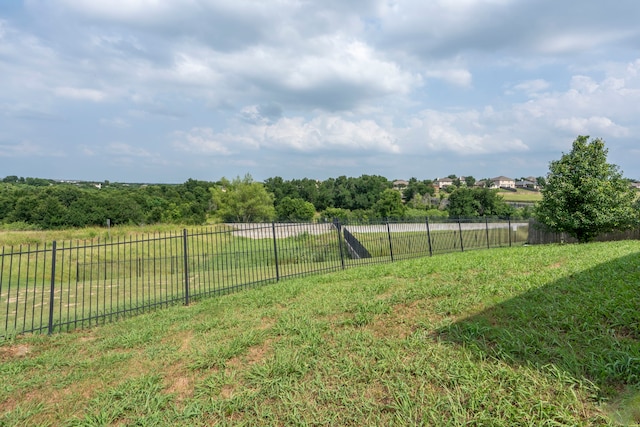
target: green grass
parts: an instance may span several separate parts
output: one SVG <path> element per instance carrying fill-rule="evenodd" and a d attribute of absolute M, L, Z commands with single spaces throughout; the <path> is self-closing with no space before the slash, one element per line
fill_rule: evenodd
<path fill-rule="evenodd" d="M 527 241 L 528 233 L 528 227 L 520 227 L 515 231 L 509 229 L 506 222 L 504 228 L 486 229 L 463 230 L 461 240 L 459 231 L 455 229 L 447 230 L 431 231 L 428 237 L 426 231 L 416 232 L 393 232 L 392 237 L 392 245 L 389 244 L 389 238 L 387 233 L 361 232 L 352 233 L 367 249 L 372 257 L 390 257 L 393 250 L 394 260 L 409 257 L 414 257 L 418 254 L 429 254 L 429 237 L 431 240 L 431 251 L 435 254 L 465 250 L 483 249 L 508 246 L 511 238 L 511 245 L 522 245 Z"/>
<path fill-rule="evenodd" d="M 542 200 L 542 193 L 534 191 L 524 190 L 517 190 L 516 192 L 508 191 L 499 191 L 499 195 L 507 202 L 536 202 Z"/>
<path fill-rule="evenodd" d="M 109 241 L 63 241 L 58 243 L 53 298 L 52 329 L 66 330 L 98 324 L 145 311 L 156 306 L 184 301 L 186 297 L 182 231 L 127 237 L 121 234 Z M 355 233 L 369 250 L 373 259 L 349 259 L 346 247 L 342 248 L 343 260 L 337 240 L 338 233 L 330 229 L 321 229 L 321 233 L 311 234 L 301 229 L 298 235 L 283 234 L 273 242 L 271 225 L 259 226 L 248 234 L 259 238 L 241 237 L 222 227 L 203 230 L 188 230 L 188 272 L 190 297 L 205 296 L 276 280 L 280 278 L 339 269 L 365 263 L 387 262 L 391 260 L 391 249 L 395 260 L 429 255 L 430 251 L 427 232 L 375 232 L 385 226 L 363 228 L 368 231 Z M 2 249 L 2 262 L 0 266 L 0 337 L 27 331 L 47 330 L 51 303 L 52 244 L 27 243 Z M 453 224 L 451 231 L 431 231 L 431 249 L 433 254 L 465 250 L 509 245 L 510 237 L 514 245 L 525 243 L 528 227 L 521 227 L 510 233 L 505 223 L 488 230 L 463 230 L 461 239 L 457 224 Z M 415 229 L 415 224 L 399 224 L 407 227 Z M 277 246 L 277 266 L 274 250 Z"/>
<path fill-rule="evenodd" d="M 640 242 L 628 241 L 582 245 L 530 246 L 458 253 L 377 265 L 297 279 L 145 314 L 101 327 L 50 336 L 19 336 L 0 344 L 0 425 L 403 425 L 630 425 L 640 422 L 638 403 L 640 386 Z"/>

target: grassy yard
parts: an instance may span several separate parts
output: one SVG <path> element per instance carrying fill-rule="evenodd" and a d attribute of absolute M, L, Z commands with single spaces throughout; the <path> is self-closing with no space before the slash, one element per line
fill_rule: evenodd
<path fill-rule="evenodd" d="M 518 247 L 450 254 L 358 268 L 292 280 L 154 312 L 96 328 L 50 336 L 22 336 L 0 343 L 0 426 L 8 425 L 405 425 L 628 425 L 640 422 L 640 242 L 630 241 L 581 245 Z"/>
<path fill-rule="evenodd" d="M 499 195 L 507 202 L 536 202 L 542 200 L 542 195 L 540 192 L 536 192 L 527 190 L 522 190 L 520 189 L 515 192 L 509 191 L 499 191 Z"/>
<path fill-rule="evenodd" d="M 63 241 L 67 240 L 94 241 L 103 241 L 111 239 L 123 239 L 134 238 L 156 233 L 170 233 L 183 228 L 193 229 L 193 226 L 184 226 L 173 224 L 157 224 L 155 225 L 140 226 L 134 225 L 115 226 L 108 229 L 105 227 L 97 227 L 71 228 L 60 230 L 29 230 L 21 231 L 0 229 L 0 247 L 4 247 L 33 244 L 49 244 L 54 240 Z M 225 227 L 222 225 L 215 225 L 218 227 Z"/>

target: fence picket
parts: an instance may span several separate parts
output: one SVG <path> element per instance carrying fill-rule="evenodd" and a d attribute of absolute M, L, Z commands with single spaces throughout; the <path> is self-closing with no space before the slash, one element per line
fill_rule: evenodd
<path fill-rule="evenodd" d="M 131 238 L 72 243 L 59 245 L 54 240 L 50 247 L 0 250 L 0 338 L 27 332 L 52 332 L 96 325 L 148 310 L 177 303 L 190 304 L 193 298 L 226 293 L 246 287 L 292 277 L 373 263 L 387 262 L 460 250 L 482 249 L 485 233 L 489 249 L 489 229 L 495 231 L 495 247 L 523 243 L 527 240 L 528 223 L 509 224 L 508 233 L 503 233 L 505 221 L 464 222 L 459 219 L 446 221 L 426 218 L 424 222 L 397 223 L 389 221 L 363 223 L 334 221 L 328 223 L 300 224 L 232 224 L 195 232 L 145 234 L 143 238 Z"/>

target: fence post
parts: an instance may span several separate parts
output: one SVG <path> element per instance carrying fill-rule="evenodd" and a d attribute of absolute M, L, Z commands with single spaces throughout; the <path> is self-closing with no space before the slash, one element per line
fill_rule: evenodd
<path fill-rule="evenodd" d="M 429 221 L 427 216 L 426 219 L 426 225 L 428 238 L 429 254 L 430 257 L 433 256 L 432 248 L 432 244 L 431 239 Z"/>
<path fill-rule="evenodd" d="M 185 305 L 189 305 L 189 283 L 188 260 L 188 247 L 187 230 L 183 228 L 183 243 L 184 265 L 184 269 L 185 291 Z"/>
<path fill-rule="evenodd" d="M 341 262 L 341 265 L 342 269 L 345 269 L 344 250 L 342 242 L 341 226 L 338 218 L 334 218 L 334 225 L 337 231 L 339 250 Z"/>
<path fill-rule="evenodd" d="M 56 261 L 56 254 L 57 242 L 54 240 L 52 243 L 52 259 L 51 268 L 50 291 L 49 311 L 48 328 L 48 333 L 50 336 L 53 332 L 54 303 L 55 291 L 55 283 Z"/>
<path fill-rule="evenodd" d="M 488 221 L 486 215 L 485 216 L 486 233 L 487 247 L 489 249 L 490 249 L 489 236 Z"/>
<path fill-rule="evenodd" d="M 512 245 L 512 240 L 511 235 L 512 231 L 511 226 L 510 216 L 508 216 L 508 225 L 509 243 L 510 248 Z"/>
<path fill-rule="evenodd" d="M 280 277 L 279 271 L 278 256 L 276 237 L 275 222 L 272 222 L 273 245 L 274 247 L 275 264 L 276 272 L 276 280 L 279 281 Z"/>
<path fill-rule="evenodd" d="M 386 218 L 386 223 L 387 227 L 388 237 L 390 252 L 390 258 L 393 263 L 394 260 L 393 249 L 392 245 L 392 241 L 390 229 L 390 226 L 388 218 Z"/>
<path fill-rule="evenodd" d="M 464 249 L 463 244 L 463 239 L 461 226 L 461 222 L 459 217 L 458 216 L 458 221 L 460 237 L 461 250 L 463 253 Z"/>

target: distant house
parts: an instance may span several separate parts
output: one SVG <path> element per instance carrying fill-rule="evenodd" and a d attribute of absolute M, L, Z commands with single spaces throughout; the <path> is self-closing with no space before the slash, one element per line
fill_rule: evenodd
<path fill-rule="evenodd" d="M 533 190 L 538 189 L 538 185 L 535 181 L 525 180 L 518 180 L 516 181 L 515 182 L 515 186 L 516 188 L 525 189 L 529 189 Z"/>
<path fill-rule="evenodd" d="M 401 191 L 405 189 L 406 189 L 409 184 L 409 182 L 408 181 L 399 179 L 400 180 L 397 180 L 393 181 L 393 189 Z"/>
<path fill-rule="evenodd" d="M 440 189 L 441 189 L 448 186 L 453 185 L 453 179 L 449 178 L 440 178 L 435 181 L 434 185 Z"/>
<path fill-rule="evenodd" d="M 632 189 L 633 188 L 634 188 L 638 190 L 640 190 L 640 182 L 631 182 Z"/>
<path fill-rule="evenodd" d="M 516 188 L 515 184 L 515 180 L 507 177 L 505 176 L 497 176 L 499 177 L 492 178 L 491 181 L 492 183 L 491 188 Z"/>

